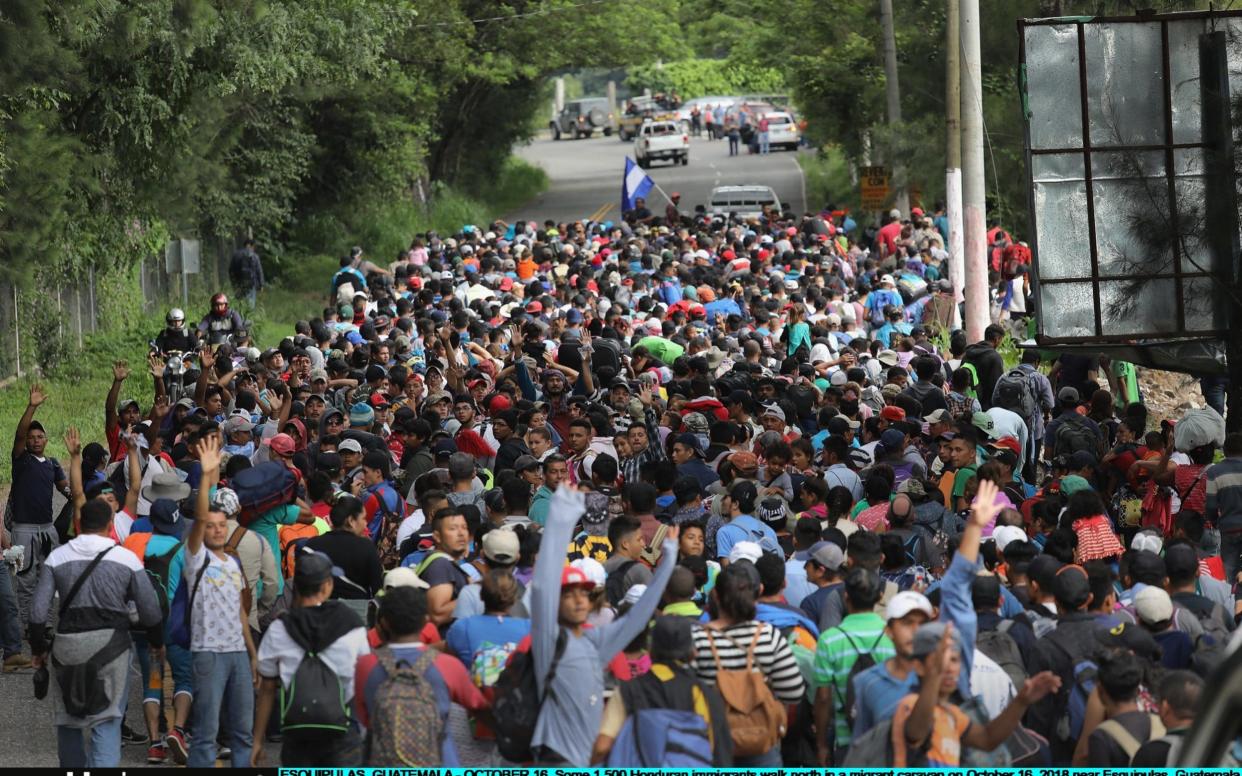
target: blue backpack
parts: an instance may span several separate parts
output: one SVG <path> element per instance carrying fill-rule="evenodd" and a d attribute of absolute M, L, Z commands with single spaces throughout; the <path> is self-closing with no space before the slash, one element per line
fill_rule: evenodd
<path fill-rule="evenodd" d="M 706 720 L 694 712 L 652 708 L 632 713 L 626 720 L 613 744 L 606 764 L 610 767 L 678 768 L 683 769 L 712 767 L 712 755 Z"/>

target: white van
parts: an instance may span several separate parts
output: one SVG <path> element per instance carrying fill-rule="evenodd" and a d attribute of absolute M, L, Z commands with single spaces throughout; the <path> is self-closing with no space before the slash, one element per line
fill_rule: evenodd
<path fill-rule="evenodd" d="M 787 112 L 768 112 L 765 117 L 768 121 L 769 131 L 769 148 L 783 147 L 795 152 L 799 144 L 799 131 L 793 116 Z"/>
<path fill-rule="evenodd" d="M 780 212 L 783 206 L 772 187 L 758 185 L 718 186 L 711 191 L 709 210 L 712 215 L 727 216 L 735 214 L 742 219 L 761 216 L 765 205 L 770 206 L 773 211 Z"/>

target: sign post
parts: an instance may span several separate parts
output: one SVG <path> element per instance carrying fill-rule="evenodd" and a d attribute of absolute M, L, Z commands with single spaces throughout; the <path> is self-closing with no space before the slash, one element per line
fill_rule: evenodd
<path fill-rule="evenodd" d="M 874 211 L 879 211 L 883 209 L 890 196 L 890 173 L 888 168 L 879 166 L 860 167 L 861 206 L 863 210 Z"/>

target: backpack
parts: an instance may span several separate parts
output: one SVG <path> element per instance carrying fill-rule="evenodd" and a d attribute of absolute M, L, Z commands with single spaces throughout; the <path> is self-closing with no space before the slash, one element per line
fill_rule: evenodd
<path fill-rule="evenodd" d="M 998 380 L 995 387 L 993 404 L 1016 413 L 1025 421 L 1029 423 L 1036 415 L 1038 411 L 1038 405 L 1030 379 L 1027 373 L 1021 369 L 1015 368 L 1002 375 Z"/>
<path fill-rule="evenodd" d="M 516 651 L 494 685 L 495 695 L 492 706 L 495 728 L 497 750 L 507 761 L 523 763 L 533 760 L 531 745 L 536 725 L 543 707 L 548 702 L 559 662 L 567 645 L 568 635 L 564 629 L 560 629 L 543 691 L 539 691 L 532 651 Z"/>
<path fill-rule="evenodd" d="M 388 508 L 381 492 L 377 491 L 375 495 L 378 504 L 377 511 L 381 513 L 381 520 L 376 537 L 376 543 L 381 565 L 385 569 L 390 569 L 399 565 L 401 561 L 400 550 L 397 539 L 403 517 Z"/>
<path fill-rule="evenodd" d="M 710 768 L 713 764 L 713 751 L 707 720 L 692 709 L 667 708 L 648 701 L 637 679 L 620 684 L 619 689 L 624 705 L 629 714 L 614 742 L 607 761 L 608 767 L 684 768 Z M 701 695 L 703 691 L 695 679 L 684 674 L 676 674 L 663 684 L 677 683 L 682 695 L 690 697 L 692 707 L 696 692 Z"/>
<path fill-rule="evenodd" d="M 161 606 L 161 611 L 167 621 L 171 604 L 167 592 L 170 573 L 170 568 L 172 561 L 185 543 L 179 540 L 173 547 L 166 552 L 159 555 L 149 557 L 139 556 L 143 561 L 144 568 L 155 590 Z"/>
<path fill-rule="evenodd" d="M 627 591 L 624 583 L 624 579 L 629 570 L 639 561 L 629 560 L 621 564 L 617 568 L 607 575 L 605 583 L 605 591 L 609 603 L 614 609 L 620 605 Z"/>
<path fill-rule="evenodd" d="M 249 530 L 243 526 L 239 525 L 231 534 L 222 551 L 235 561 L 241 573 L 243 584 L 241 596 L 243 606 L 248 615 L 253 609 L 253 597 L 249 580 L 238 552 L 238 546 Z"/>
<path fill-rule="evenodd" d="M 976 648 L 999 665 L 1013 682 L 1015 689 L 1020 690 L 1028 677 L 1024 665 L 1021 653 L 1015 640 L 1008 632 L 1014 624 L 1014 620 L 1003 620 L 995 630 L 980 630 L 977 635 Z"/>
<path fill-rule="evenodd" d="M 1099 666 L 1091 659 L 1078 657 L 1067 647 L 1052 636 L 1048 639 L 1069 657 L 1073 666 L 1072 680 L 1068 688 L 1063 686 L 1061 691 L 1065 698 L 1065 707 L 1057 722 L 1055 735 L 1062 742 L 1076 742 L 1081 736 L 1088 700 L 1095 687 Z"/>
<path fill-rule="evenodd" d="M 1213 630 L 1209 633 L 1207 620 L 1216 618 L 1200 618 L 1200 622 L 1204 625 L 1205 631 L 1194 640 L 1194 647 L 1191 659 L 1191 669 L 1202 678 L 1207 679 L 1214 673 L 1216 668 L 1222 663 L 1227 655 L 1225 650 L 1229 642 L 1229 636 L 1217 636 L 1216 630 L 1224 631 L 1223 626 L 1217 621 Z"/>
<path fill-rule="evenodd" d="M 1122 725 L 1114 718 L 1100 723 L 1096 729 L 1102 731 L 1121 747 L 1128 759 L 1132 759 L 1144 742 L 1141 742 L 1136 738 Z M 1150 730 L 1149 741 L 1165 736 L 1166 729 L 1158 715 L 1154 714 L 1148 714 L 1150 722 Z"/>
<path fill-rule="evenodd" d="M 426 669 L 433 664 L 437 653 L 431 649 L 424 649 L 412 664 L 404 660 L 399 661 L 389 647 L 380 647 L 375 653 L 377 661 L 387 675 L 376 691 L 374 709 L 369 728 L 367 765 L 373 767 L 422 766 L 438 765 L 442 760 L 441 745 L 445 735 L 445 717 L 440 708 L 435 687 L 425 676 Z"/>
<path fill-rule="evenodd" d="M 475 652 L 469 666 L 469 671 L 472 682 L 480 689 L 485 689 L 494 687 L 517 648 L 517 643 L 509 642 L 498 645 L 491 642 L 483 642 Z"/>
<path fill-rule="evenodd" d="M 835 765 L 839 768 L 891 767 L 895 756 L 892 744 L 892 719 L 884 719 L 861 735 L 852 739 L 843 761 Z M 927 763 L 924 752 L 909 750 L 907 754 L 907 768 L 924 768 Z"/>
<path fill-rule="evenodd" d="M 601 337 L 592 339 L 592 367 L 597 372 L 606 367 L 610 367 L 618 374 L 624 371 L 621 359 L 621 348 L 620 344 L 610 339 Z"/>
<path fill-rule="evenodd" d="M 343 734 L 349 731 L 351 724 L 349 702 L 339 677 L 333 668 L 326 663 L 317 651 L 306 649 L 297 667 L 289 686 L 281 689 L 281 709 L 282 731 L 296 730 L 315 731 L 323 733 Z"/>
<path fill-rule="evenodd" d="M 877 649 L 884 637 L 882 632 L 867 651 L 861 650 L 848 633 L 839 627 L 835 628 L 844 636 L 857 656 L 847 676 L 846 683 L 846 690 L 843 711 L 852 728 L 856 720 L 856 700 L 854 685 L 854 679 L 856 675 L 876 665 L 876 661 L 873 655 L 874 650 Z"/>
<path fill-rule="evenodd" d="M 295 570 L 296 558 L 299 549 L 310 539 L 320 535 L 318 530 L 314 524 L 299 524 L 281 527 L 279 533 L 281 552 L 281 571 L 285 579 L 292 579 Z"/>
<path fill-rule="evenodd" d="M 1063 415 L 1064 420 L 1059 424 L 1055 434 L 1053 452 L 1054 456 L 1068 455 L 1080 451 L 1097 452 L 1099 447 L 1099 437 L 1087 423 L 1087 419 L 1075 412 L 1068 412 Z"/>
<path fill-rule="evenodd" d="M 785 734 L 787 721 L 785 706 L 776 699 L 767 684 L 764 675 L 754 667 L 754 652 L 763 627 L 757 624 L 753 638 L 748 649 L 745 668 L 726 670 L 721 664 L 711 629 L 705 629 L 715 664 L 717 688 L 725 704 L 727 720 L 734 746 L 734 756 L 740 758 L 757 756 L 766 753 L 779 743 Z"/>
<path fill-rule="evenodd" d="M 241 508 L 238 518 L 239 525 L 247 526 L 262 515 L 275 508 L 292 502 L 295 494 L 296 479 L 291 471 L 282 463 L 275 461 L 267 461 L 243 470 L 230 478 L 230 485 L 236 494 Z"/>
<path fill-rule="evenodd" d="M 196 575 L 191 586 L 183 582 L 179 584 L 172 600 L 169 605 L 168 614 L 166 621 L 167 636 L 166 641 L 188 649 L 191 643 L 192 617 L 192 603 L 204 575 L 210 563 L 209 556 Z"/>

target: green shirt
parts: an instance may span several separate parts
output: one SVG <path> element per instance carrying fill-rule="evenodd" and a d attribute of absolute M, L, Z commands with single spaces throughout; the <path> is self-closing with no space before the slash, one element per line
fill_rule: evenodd
<path fill-rule="evenodd" d="M 845 712 L 848 674 L 861 653 L 870 653 L 876 665 L 895 655 L 895 650 L 890 640 L 884 633 L 885 621 L 880 614 L 873 612 L 848 614 L 838 626 L 827 630 L 819 636 L 814 661 L 814 673 L 817 684 L 831 686 L 835 721 L 836 747 L 844 746 L 850 743 L 851 723 Z"/>
<path fill-rule="evenodd" d="M 967 483 L 976 473 L 976 467 L 967 467 L 956 471 L 952 492 L 952 495 L 955 499 L 964 495 Z M 951 505 L 951 508 L 956 505 Z"/>
<path fill-rule="evenodd" d="M 649 336 L 641 339 L 637 344 L 646 349 L 649 354 L 666 365 L 670 366 L 685 353 L 683 346 L 664 338 L 656 336 Z"/>
<path fill-rule="evenodd" d="M 265 512 L 247 526 L 251 530 L 257 532 L 269 543 L 274 557 L 278 559 L 282 558 L 279 537 L 279 526 L 296 524 L 300 513 L 300 508 L 296 505 L 283 505 Z M 278 593 L 283 591 L 283 575 L 278 575 Z"/>

